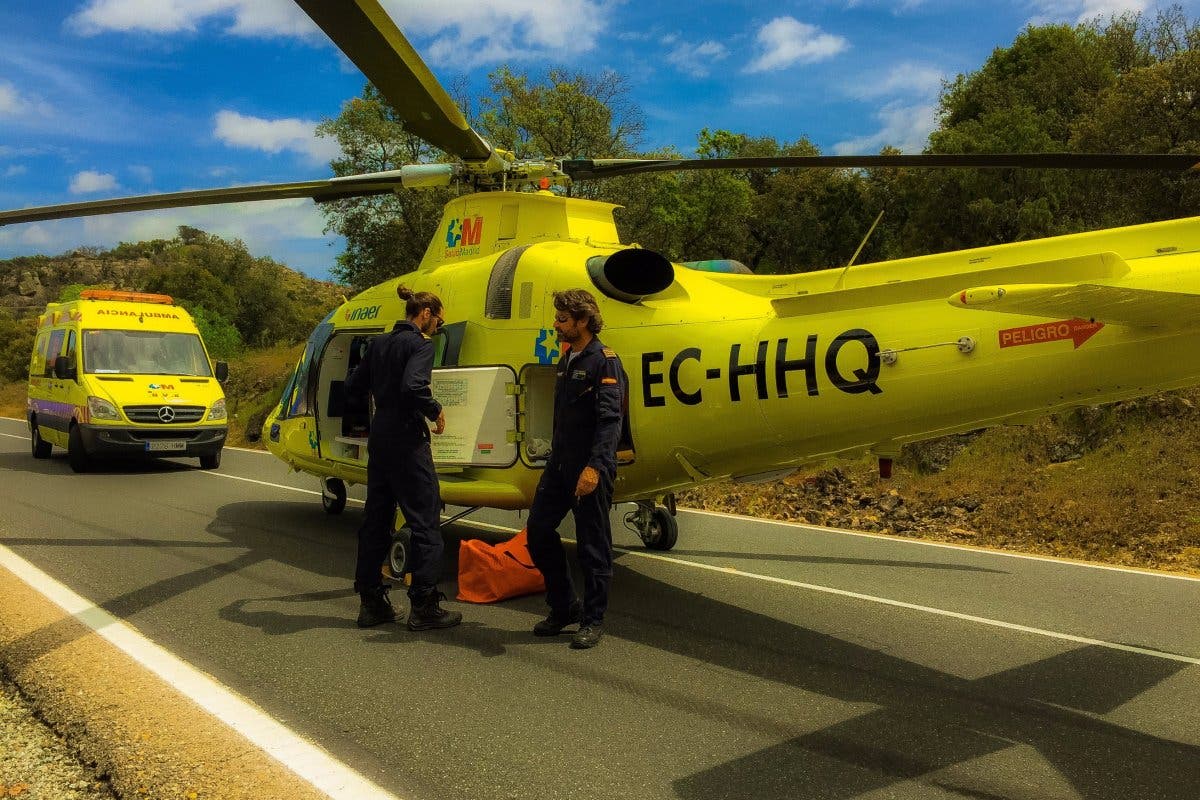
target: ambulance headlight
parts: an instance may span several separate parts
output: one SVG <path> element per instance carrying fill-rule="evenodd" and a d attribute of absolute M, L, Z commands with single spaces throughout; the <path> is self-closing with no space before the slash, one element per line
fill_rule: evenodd
<path fill-rule="evenodd" d="M 120 420 L 121 418 L 117 408 L 109 401 L 96 396 L 88 396 L 88 406 L 91 419 L 106 420 Z"/>
<path fill-rule="evenodd" d="M 222 420 L 226 419 L 227 415 L 226 408 L 226 401 L 223 399 L 219 399 L 212 405 L 207 418 L 209 421 Z"/>

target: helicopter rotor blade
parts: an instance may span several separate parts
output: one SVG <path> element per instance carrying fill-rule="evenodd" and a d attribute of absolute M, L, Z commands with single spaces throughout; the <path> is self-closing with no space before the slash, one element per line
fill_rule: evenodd
<path fill-rule="evenodd" d="M 466 161 L 486 161 L 493 155 L 493 148 L 471 128 L 461 111 L 398 28 L 376 0 L 297 0 L 298 4 L 386 98 L 404 121 L 405 128 L 428 143 Z"/>
<path fill-rule="evenodd" d="M 1200 154 L 1103 154 L 1081 153 L 1034 153 L 1030 154 L 933 154 L 757 157 L 749 158 L 663 159 L 579 159 L 562 161 L 562 169 L 574 181 L 596 179 L 657 172 L 735 169 L 826 169 L 849 168 L 1005 168 L 1095 170 L 1101 169 L 1180 171 L 1200 168 Z"/>
<path fill-rule="evenodd" d="M 134 196 L 52 205 L 0 212 L 0 225 L 114 213 L 240 202 L 297 198 L 310 198 L 318 202 L 391 193 L 402 187 L 412 188 L 449 185 L 456 171 L 453 165 L 440 163 L 407 166 L 394 170 L 311 181 L 183 191 L 170 193 Z"/>

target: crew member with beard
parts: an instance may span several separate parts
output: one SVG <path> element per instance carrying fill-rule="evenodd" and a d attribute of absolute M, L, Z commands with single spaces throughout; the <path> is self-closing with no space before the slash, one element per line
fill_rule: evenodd
<path fill-rule="evenodd" d="M 550 614 L 532 629 L 537 636 L 554 636 L 573 623 L 581 624 L 571 641 L 572 648 L 583 649 L 595 646 L 601 639 L 612 573 L 612 541 L 609 514 L 617 464 L 616 453 L 621 434 L 626 380 L 619 357 L 596 337 L 603 325 L 596 301 L 590 293 L 580 288 L 554 293 L 554 330 L 571 347 L 558 362 L 555 389 L 552 450 L 535 494 L 527 525 L 528 545 L 533 561 L 545 578 Z M 576 596 L 558 527 L 569 510 L 574 514 L 578 557 L 584 580 L 582 604 Z"/>

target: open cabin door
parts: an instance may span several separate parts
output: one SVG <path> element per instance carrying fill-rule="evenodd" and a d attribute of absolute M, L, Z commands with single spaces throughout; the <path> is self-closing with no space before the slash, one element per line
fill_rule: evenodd
<path fill-rule="evenodd" d="M 556 378 L 556 365 L 527 364 L 520 371 L 520 408 L 519 425 L 521 441 L 521 459 L 527 465 L 533 467 L 544 467 L 550 454 L 553 431 L 554 401 L 554 390 Z"/>
<path fill-rule="evenodd" d="M 446 420 L 446 431 L 440 436 L 432 436 L 432 455 L 437 467 L 509 467 L 516 463 L 518 456 L 516 373 L 508 366 L 438 368 L 433 371 L 431 385 L 433 395 L 442 405 Z"/>

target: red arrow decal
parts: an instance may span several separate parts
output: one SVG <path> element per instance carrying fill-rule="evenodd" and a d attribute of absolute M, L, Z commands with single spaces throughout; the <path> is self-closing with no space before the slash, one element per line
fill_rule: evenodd
<path fill-rule="evenodd" d="M 1077 349 L 1105 326 L 1102 322 L 1089 322 L 1079 318 L 999 330 L 999 344 L 1001 348 L 1037 344 L 1056 341 L 1069 340 L 1074 341 L 1074 348 Z"/>

